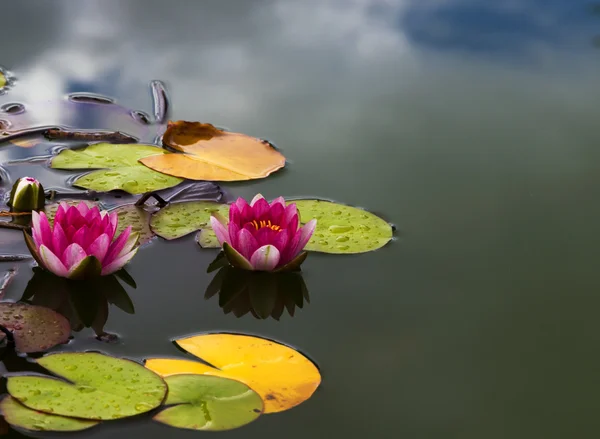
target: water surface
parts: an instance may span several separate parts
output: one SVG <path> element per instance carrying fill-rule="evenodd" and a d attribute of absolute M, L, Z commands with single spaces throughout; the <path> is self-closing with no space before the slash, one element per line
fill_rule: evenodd
<path fill-rule="evenodd" d="M 67 93 L 92 92 L 115 97 L 125 107 L 151 112 L 148 83 L 155 78 L 166 81 L 172 98 L 174 119 L 200 120 L 273 141 L 290 160 L 287 169 L 265 180 L 226 186 L 234 194 L 250 198 L 259 191 L 267 198 L 317 196 L 367 208 L 397 225 L 397 240 L 378 252 L 353 256 L 311 254 L 303 267 L 312 302 L 294 317 L 263 321 L 224 315 L 216 300 L 204 301 L 204 291 L 212 277 L 204 271 L 216 253 L 197 248 L 191 236 L 176 242 L 157 242 L 141 251 L 128 268 L 139 288 L 129 291 L 137 310 L 133 317 L 113 308 L 105 328 L 122 336 L 118 344 L 103 344 L 83 330 L 66 349 L 100 349 L 111 354 L 137 358 L 180 355 L 169 339 L 202 331 L 236 331 L 263 335 L 299 347 L 318 362 L 325 380 L 313 398 L 289 412 L 267 416 L 238 430 L 218 434 L 224 438 L 283 436 L 287 438 L 596 438 L 600 358 L 599 279 L 600 107 L 600 54 L 591 42 L 600 31 L 600 20 L 585 1 L 510 1 L 356 0 L 121 1 L 21 0 L 5 7 L 0 64 L 13 71 L 19 80 L 1 102 L 55 101 Z M 204 433 L 184 432 L 144 421 L 130 420 L 77 435 L 92 438 L 187 438 Z M 36 165 L 7 166 L 12 178 L 33 173 L 50 185 L 62 183 L 64 177 Z M 93 119 L 80 120 L 48 105 L 31 119 L 42 124 L 71 117 L 75 124 L 93 124 Z M 7 294 L 18 300 L 33 272 L 23 263 Z M 7 146 L 0 148 L 0 162 L 26 158 L 33 150 Z M 19 240 L 2 232 L 2 250 L 25 251 Z"/>

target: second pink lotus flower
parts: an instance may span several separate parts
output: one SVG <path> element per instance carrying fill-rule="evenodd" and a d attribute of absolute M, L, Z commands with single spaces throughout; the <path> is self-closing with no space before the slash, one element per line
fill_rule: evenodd
<path fill-rule="evenodd" d="M 58 276 L 67 278 L 78 279 L 111 274 L 119 270 L 133 258 L 137 251 L 138 234 L 131 232 L 131 225 L 115 238 L 118 222 L 117 213 L 101 212 L 97 206 L 90 207 L 83 201 L 76 206 L 69 206 L 64 202 L 58 207 L 52 227 L 44 212 L 32 211 L 32 237 L 25 232 L 25 238 L 29 249 L 36 261 L 44 268 Z"/>
<path fill-rule="evenodd" d="M 248 270 L 265 271 L 282 270 L 296 268 L 301 264 L 306 257 L 306 252 L 302 252 L 314 232 L 316 225 L 316 220 L 312 219 L 299 229 L 300 218 L 296 205 L 292 203 L 286 206 L 284 198 L 280 197 L 269 203 L 259 194 L 248 204 L 244 199 L 239 198 L 230 207 L 228 224 L 225 218 L 211 217 L 211 224 L 218 240 L 231 264 Z"/>

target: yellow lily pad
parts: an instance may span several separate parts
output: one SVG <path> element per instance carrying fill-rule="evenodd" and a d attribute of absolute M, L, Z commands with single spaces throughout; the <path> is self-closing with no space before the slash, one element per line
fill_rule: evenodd
<path fill-rule="evenodd" d="M 199 362 L 187 360 L 163 358 L 153 358 L 146 361 L 146 367 L 164 377 L 179 374 L 194 374 L 218 376 L 237 380 L 247 385 L 262 397 L 265 407 L 264 413 L 273 413 L 288 410 L 309 399 L 320 385 L 321 377 L 319 370 L 311 360 L 292 348 L 271 340 L 239 334 L 217 333 L 219 334 L 204 334 L 176 340 L 177 344 L 183 349 L 215 367 L 209 366 Z"/>

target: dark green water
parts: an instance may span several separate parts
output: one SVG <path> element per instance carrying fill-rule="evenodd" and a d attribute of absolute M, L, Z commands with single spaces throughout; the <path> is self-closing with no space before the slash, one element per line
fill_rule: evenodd
<path fill-rule="evenodd" d="M 460 1 L 307 0 L 163 1 L 22 0 L 3 6 L 0 63 L 16 74 L 18 82 L 1 102 L 51 100 L 73 92 L 93 92 L 115 97 L 126 107 L 150 111 L 149 80 L 163 79 L 171 92 L 174 119 L 201 120 L 273 141 L 289 159 L 288 169 L 260 182 L 226 186 L 233 194 L 251 198 L 258 191 L 268 198 L 317 196 L 367 208 L 397 225 L 397 240 L 378 252 L 356 256 L 310 255 L 303 268 L 312 302 L 294 317 L 285 316 L 278 322 L 223 314 L 215 299 L 204 301 L 204 291 L 211 278 L 204 270 L 216 253 L 199 249 L 190 237 L 173 243 L 157 242 L 140 251 L 128 268 L 139 288 L 129 291 L 137 309 L 133 317 L 113 308 L 105 329 L 122 335 L 119 344 L 103 344 L 83 330 L 66 349 L 95 349 L 132 358 L 179 355 L 169 339 L 191 333 L 220 330 L 259 334 L 296 346 L 316 360 L 323 371 L 323 385 L 310 400 L 290 411 L 262 417 L 244 428 L 218 434 L 224 438 L 284 437 L 289 438 L 596 438 L 600 427 L 597 411 L 600 386 L 600 275 L 600 172 L 600 54 L 591 43 L 600 26 L 585 2 L 534 1 L 489 5 L 482 0 Z M 186 438 L 205 434 L 170 429 L 144 420 L 131 420 L 80 434 L 90 438 Z M 63 177 L 37 165 L 8 165 L 11 178 L 35 174 L 48 186 L 61 184 Z M 48 104 L 35 117 L 35 122 L 59 121 L 82 125 L 104 124 L 102 118 L 81 120 Z M 45 153 L 45 145 L 32 149 L 1 146 L 0 163 Z M 18 300 L 33 272 L 23 263 L 6 296 Z M 1 231 L 2 252 L 25 252 L 18 233 Z"/>

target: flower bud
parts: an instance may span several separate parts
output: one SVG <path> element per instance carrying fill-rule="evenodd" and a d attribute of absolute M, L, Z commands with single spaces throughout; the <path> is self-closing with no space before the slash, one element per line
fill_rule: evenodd
<path fill-rule="evenodd" d="M 43 187 L 36 178 L 28 177 L 23 177 L 16 181 L 11 191 L 8 204 L 13 212 L 26 212 L 43 209 L 45 204 L 45 196 Z"/>

